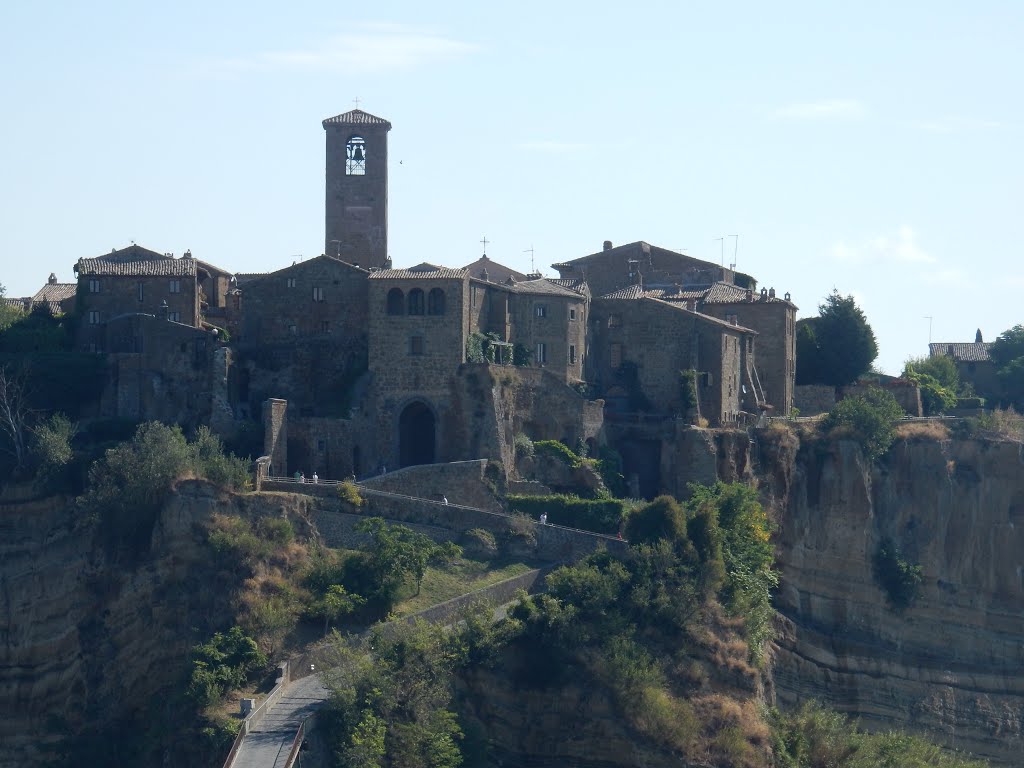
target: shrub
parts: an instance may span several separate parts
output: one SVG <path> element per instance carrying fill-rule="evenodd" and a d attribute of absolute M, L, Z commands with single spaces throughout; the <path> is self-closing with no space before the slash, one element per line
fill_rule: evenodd
<path fill-rule="evenodd" d="M 688 369 L 679 372 L 680 388 L 680 410 L 683 415 L 687 414 L 691 409 L 696 407 L 697 403 L 696 390 L 696 370 Z"/>
<path fill-rule="evenodd" d="M 525 434 L 520 432 L 515 435 L 514 440 L 514 448 L 517 457 L 533 457 L 535 450 L 534 442 Z"/>
<path fill-rule="evenodd" d="M 533 443 L 535 455 L 542 457 L 547 457 L 556 459 L 573 468 L 581 466 L 581 458 L 576 454 L 567 446 L 559 441 L 553 440 L 541 440 Z"/>
<path fill-rule="evenodd" d="M 876 582 L 886 593 L 891 606 L 898 611 L 903 611 L 911 605 L 916 598 L 923 579 L 922 567 L 909 562 L 891 539 L 884 539 L 878 546 L 872 559 L 873 573 Z"/>
<path fill-rule="evenodd" d="M 1005 410 L 997 409 L 984 413 L 969 422 L 974 429 L 994 433 L 1000 436 L 1016 440 L 1024 440 L 1024 417 L 1017 413 L 1011 406 Z"/>
<path fill-rule="evenodd" d="M 618 499 L 582 499 L 577 497 L 558 494 L 546 496 L 511 495 L 507 497 L 510 510 L 523 514 L 535 520 L 545 511 L 548 515 L 548 523 L 608 534 L 614 534 L 618 532 L 625 516 L 625 501 Z"/>
<path fill-rule="evenodd" d="M 245 634 L 240 627 L 235 626 L 226 634 L 216 633 L 208 642 L 195 646 L 192 651 L 193 670 L 187 692 L 188 696 L 200 706 L 207 706 L 218 700 L 228 691 L 243 686 L 249 673 L 267 665 L 267 660 L 253 639 Z"/>
<path fill-rule="evenodd" d="M 890 392 L 874 387 L 867 390 L 862 394 L 845 398 L 835 405 L 822 422 L 822 427 L 836 437 L 849 437 L 860 444 L 868 461 L 875 461 L 888 450 L 895 436 L 894 423 L 903 416 L 903 410 Z"/>
<path fill-rule="evenodd" d="M 345 503 L 357 509 L 361 508 L 364 504 L 364 500 L 359 491 L 358 487 L 350 480 L 345 480 L 337 485 L 337 493 L 340 499 Z"/>

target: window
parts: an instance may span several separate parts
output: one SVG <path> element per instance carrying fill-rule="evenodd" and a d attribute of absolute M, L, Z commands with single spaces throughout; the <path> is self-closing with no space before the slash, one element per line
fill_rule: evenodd
<path fill-rule="evenodd" d="M 167 320 L 175 322 L 180 322 L 180 311 L 169 311 L 167 316 Z"/>
<path fill-rule="evenodd" d="M 100 279 L 89 279 L 89 293 L 100 293 Z"/>
<path fill-rule="evenodd" d="M 100 323 L 100 315 L 99 311 L 91 310 L 93 311 L 89 311 L 89 323 L 94 325 Z"/>
<path fill-rule="evenodd" d="M 140 281 L 137 285 L 137 300 L 142 303 L 144 299 L 144 284 Z"/>
<path fill-rule="evenodd" d="M 619 343 L 612 343 L 610 349 L 610 367 L 614 370 L 619 368 L 622 363 L 622 345 Z"/>
<path fill-rule="evenodd" d="M 181 284 L 180 280 L 176 279 L 169 280 L 169 293 L 176 294 L 181 292 Z"/>
<path fill-rule="evenodd" d="M 330 329 L 330 324 L 328 320 L 321 320 L 321 331 L 324 333 L 329 333 Z"/>
<path fill-rule="evenodd" d="M 419 356 L 424 354 L 424 338 L 421 336 L 414 336 L 410 338 L 409 353 L 411 355 Z"/>
<path fill-rule="evenodd" d="M 445 312 L 445 292 L 440 288 L 434 288 L 429 291 L 427 302 L 427 315 L 443 315 Z"/>
<path fill-rule="evenodd" d="M 535 312 L 535 316 L 538 318 L 547 318 L 547 309 L 546 305 L 542 304 L 538 304 L 534 306 Z"/>
<path fill-rule="evenodd" d="M 621 315 L 617 314 L 611 314 L 608 316 L 608 320 L 607 324 L 609 328 L 614 328 L 621 327 L 622 323 Z"/>
<path fill-rule="evenodd" d="M 325 296 L 324 289 L 320 286 L 314 286 L 312 289 L 312 298 L 314 302 L 321 302 L 325 301 Z"/>
<path fill-rule="evenodd" d="M 318 439 L 317 444 L 317 450 L 322 453 L 326 451 L 326 440 L 322 439 Z"/>
<path fill-rule="evenodd" d="M 576 345 L 569 345 L 569 364 L 576 364 Z"/>
<path fill-rule="evenodd" d="M 570 308 L 569 311 L 569 318 L 572 322 L 573 321 L 577 319 L 577 310 L 574 308 Z"/>
<path fill-rule="evenodd" d="M 424 315 L 424 294 L 422 290 L 414 287 L 409 293 L 408 298 L 408 315 Z"/>
<path fill-rule="evenodd" d="M 359 136 L 352 136 L 346 145 L 346 165 L 345 169 L 346 175 L 365 175 L 366 171 L 366 148 L 364 139 Z"/>
<path fill-rule="evenodd" d="M 475 309 L 477 306 L 477 286 L 472 284 L 470 288 L 471 304 L 471 308 Z"/>
<path fill-rule="evenodd" d="M 288 326 L 289 333 L 293 336 L 297 336 L 298 332 L 297 326 L 293 324 L 292 324 Z"/>
<path fill-rule="evenodd" d="M 295 288 L 296 286 L 296 278 L 294 277 L 288 277 L 286 283 L 287 287 L 290 288 Z"/>
<path fill-rule="evenodd" d="M 392 288 L 387 295 L 387 315 L 400 315 L 404 314 L 404 295 L 401 289 L 397 288 Z"/>
<path fill-rule="evenodd" d="M 546 343 L 542 342 L 538 342 L 536 346 L 536 353 L 535 362 L 539 365 L 544 365 L 547 361 L 547 356 Z"/>

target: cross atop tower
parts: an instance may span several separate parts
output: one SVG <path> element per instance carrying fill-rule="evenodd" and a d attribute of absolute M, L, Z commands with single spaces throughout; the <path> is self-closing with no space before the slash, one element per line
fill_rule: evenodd
<path fill-rule="evenodd" d="M 360 102 L 361 101 L 359 97 L 355 97 L 353 101 L 353 102 L 358 110 Z"/>
<path fill-rule="evenodd" d="M 488 241 L 485 235 L 481 241 L 479 241 L 483 244 L 484 248 L 483 251 L 485 256 L 486 254 L 487 243 L 491 241 Z"/>

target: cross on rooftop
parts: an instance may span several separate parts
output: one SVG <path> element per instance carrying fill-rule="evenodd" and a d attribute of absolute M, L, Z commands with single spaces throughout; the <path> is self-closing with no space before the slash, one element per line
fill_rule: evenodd
<path fill-rule="evenodd" d="M 360 102 L 361 101 L 359 97 L 355 97 L 353 101 L 357 109 L 358 109 Z"/>
<path fill-rule="evenodd" d="M 483 244 L 484 248 L 484 255 L 486 255 L 486 251 L 487 245 L 489 241 L 487 239 L 485 235 L 481 241 L 479 241 Z"/>

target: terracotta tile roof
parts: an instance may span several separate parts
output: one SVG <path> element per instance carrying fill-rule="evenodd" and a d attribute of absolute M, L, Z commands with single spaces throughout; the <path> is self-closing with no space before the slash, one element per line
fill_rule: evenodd
<path fill-rule="evenodd" d="M 382 118 L 377 117 L 359 109 L 355 109 L 323 120 L 322 124 L 325 128 L 329 125 L 334 124 L 357 125 L 386 125 L 390 131 L 391 126 L 390 122 Z"/>
<path fill-rule="evenodd" d="M 186 259 L 162 258 L 158 260 L 130 261 L 125 262 L 117 261 L 111 261 L 105 258 L 86 259 L 82 257 L 75 266 L 75 270 L 79 275 L 112 276 L 131 276 L 144 277 L 157 276 L 180 277 L 195 277 L 197 267 L 195 259 Z"/>
<path fill-rule="evenodd" d="M 707 291 L 703 301 L 710 303 L 735 303 L 747 300 L 747 290 L 738 286 L 721 282 L 715 282 Z M 759 298 L 759 294 L 755 293 L 752 296 L 755 301 Z"/>
<path fill-rule="evenodd" d="M 644 289 L 639 286 L 634 284 L 617 290 L 600 297 L 603 299 L 621 299 L 634 300 L 643 298 L 645 294 Z"/>
<path fill-rule="evenodd" d="M 673 308 L 678 311 L 685 312 L 697 318 L 701 321 L 722 328 L 749 334 L 758 335 L 758 332 L 744 326 L 736 325 L 700 312 L 689 310 L 675 302 L 669 302 L 647 297 L 645 300 Z"/>
<path fill-rule="evenodd" d="M 132 245 L 121 249 L 114 249 L 109 253 L 95 258 L 113 262 L 118 262 L 161 261 L 174 259 L 171 255 L 156 252 L 133 243 Z"/>
<path fill-rule="evenodd" d="M 442 267 L 424 262 L 413 267 L 401 269 L 382 269 L 369 273 L 369 279 L 462 279 L 468 276 L 468 271 L 464 268 L 452 268 Z"/>
<path fill-rule="evenodd" d="M 574 291 L 557 284 L 553 281 L 543 278 L 539 279 L 531 280 L 516 283 L 509 285 L 512 291 L 516 293 L 540 295 L 552 295 L 570 297 L 576 299 L 580 299 L 580 294 Z"/>
<path fill-rule="evenodd" d="M 77 289 L 77 283 L 64 284 L 62 283 L 47 283 L 31 299 L 33 303 L 49 302 L 58 304 L 62 301 L 74 297 Z"/>
<path fill-rule="evenodd" d="M 547 278 L 549 282 L 556 284 L 582 295 L 586 296 L 590 294 L 589 284 L 583 278 L 568 278 L 564 279 L 558 278 Z"/>
<path fill-rule="evenodd" d="M 462 268 L 468 270 L 471 277 L 483 279 L 483 271 L 487 271 L 487 281 L 505 283 L 509 277 L 513 277 L 516 281 L 524 281 L 528 279 L 527 275 L 510 268 L 489 258 L 485 255 Z"/>
<path fill-rule="evenodd" d="M 952 343 L 939 342 L 929 344 L 929 353 L 931 357 L 948 356 L 959 362 L 984 362 L 990 360 L 989 349 L 992 343 L 986 342 Z"/>
<path fill-rule="evenodd" d="M 15 298 L 3 297 L 3 303 L 5 306 L 24 310 L 31 299 L 27 298 Z"/>

